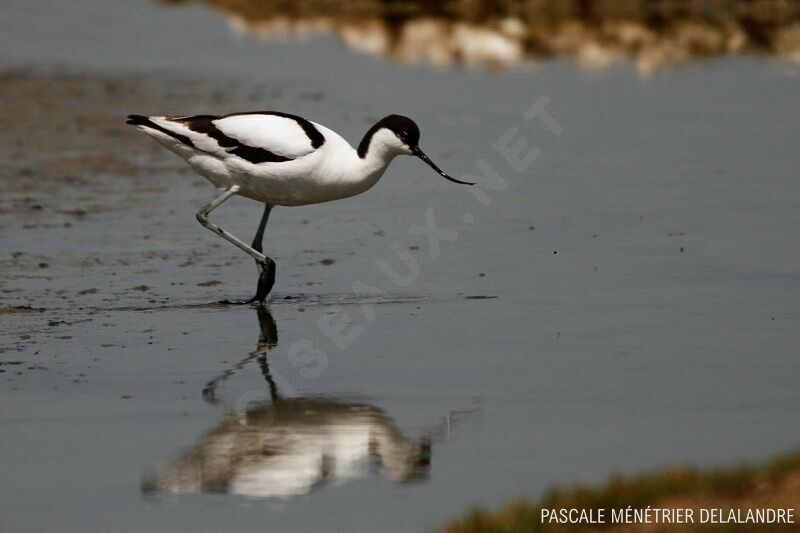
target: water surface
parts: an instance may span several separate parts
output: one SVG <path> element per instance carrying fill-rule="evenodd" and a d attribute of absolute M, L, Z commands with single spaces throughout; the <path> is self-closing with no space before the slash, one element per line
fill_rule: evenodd
<path fill-rule="evenodd" d="M 84 2 L 77 6 L 38 0 L 4 3 L 0 25 L 10 43 L 0 53 L 7 74 L 4 116 L 16 118 L 3 150 L 1 305 L 31 307 L 2 313 L 0 524 L 4 530 L 173 529 L 403 531 L 433 528 L 478 502 L 494 507 L 515 496 L 536 497 L 549 487 L 677 463 L 712 465 L 765 457 L 796 447 L 800 437 L 797 410 L 800 191 L 797 180 L 798 72 L 794 63 L 745 55 L 664 66 L 645 78 L 625 61 L 601 71 L 585 70 L 567 59 L 503 70 L 397 65 L 378 56 L 352 54 L 331 36 L 268 43 L 232 32 L 221 15 L 201 5 L 167 7 L 147 2 Z M 306 115 L 357 142 L 372 120 L 395 111 L 418 119 L 424 149 L 454 176 L 477 176 L 480 192 L 448 184 L 415 160 L 397 160 L 379 185 L 363 196 L 333 204 L 275 211 L 265 240 L 279 267 L 271 314 L 277 340 L 252 308 L 210 305 L 217 300 L 248 295 L 256 281 L 252 262 L 197 225 L 192 214 L 214 191 L 121 124 L 125 113 L 220 112 L 274 107 Z M 260 206 L 234 199 L 215 215 L 223 226 L 246 237 L 255 230 Z M 538 155 L 525 162 L 501 154 L 522 135 Z M 59 117 L 72 117 L 44 140 L 33 143 Z"/>

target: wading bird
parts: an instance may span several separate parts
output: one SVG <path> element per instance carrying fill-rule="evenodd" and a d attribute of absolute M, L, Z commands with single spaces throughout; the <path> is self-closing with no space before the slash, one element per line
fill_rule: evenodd
<path fill-rule="evenodd" d="M 378 181 L 396 155 L 413 155 L 420 158 L 444 178 L 458 184 L 473 185 L 449 176 L 428 158 L 418 145 L 420 135 L 419 128 L 413 120 L 399 115 L 390 115 L 380 120 L 368 130 L 356 149 L 334 131 L 296 115 L 273 111 L 228 114 L 224 116 L 202 115 L 176 117 L 129 115 L 127 123 L 133 125 L 185 160 L 199 174 L 206 178 L 223 193 L 201 208 L 196 215 L 201 224 L 252 256 L 259 267 L 259 278 L 255 296 L 243 303 L 263 302 L 275 282 L 275 262 L 263 252 L 262 243 L 264 231 L 273 206 L 300 206 L 342 199 L 365 192 Z M 232 196 L 236 194 L 264 203 L 265 207 L 252 244 L 246 243 L 208 220 L 209 213 Z"/>

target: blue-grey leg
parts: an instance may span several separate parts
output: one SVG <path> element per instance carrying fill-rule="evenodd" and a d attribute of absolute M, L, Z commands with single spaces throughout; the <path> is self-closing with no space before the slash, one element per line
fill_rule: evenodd
<path fill-rule="evenodd" d="M 254 248 L 248 245 L 219 226 L 209 221 L 208 214 L 239 191 L 239 186 L 235 185 L 228 189 L 222 194 L 201 208 L 197 213 L 196 218 L 203 226 L 227 240 L 253 257 L 258 265 L 260 270 L 257 292 L 253 298 L 242 303 L 263 302 L 274 284 L 275 274 L 275 264 L 273 260 Z M 263 230 L 260 224 L 259 229 L 263 238 Z M 265 227 L 267 221 L 262 218 L 262 222 Z"/>
<path fill-rule="evenodd" d="M 263 251 L 262 247 L 263 239 L 264 232 L 273 206 L 270 204 L 265 204 L 264 211 L 252 244 L 252 248 L 259 252 Z"/>
<path fill-rule="evenodd" d="M 276 271 L 276 263 L 270 258 L 266 256 L 266 265 L 256 262 L 259 269 L 259 279 L 256 294 L 250 301 L 261 302 L 266 298 L 274 284 Z M 270 204 L 265 204 L 264 210 L 251 247 L 260 253 L 262 252 L 263 236 L 273 206 Z"/>

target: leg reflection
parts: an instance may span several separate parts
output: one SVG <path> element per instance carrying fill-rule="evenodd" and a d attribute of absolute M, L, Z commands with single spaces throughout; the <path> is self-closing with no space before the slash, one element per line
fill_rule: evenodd
<path fill-rule="evenodd" d="M 259 324 L 259 338 L 256 349 L 250 353 L 243 359 L 208 382 L 202 392 L 202 396 L 205 401 L 213 405 L 219 405 L 220 403 L 217 397 L 217 390 L 226 380 L 253 361 L 258 361 L 262 374 L 267 382 L 271 397 L 274 402 L 278 397 L 278 390 L 270 371 L 267 359 L 268 351 L 278 345 L 277 327 L 270 310 L 265 306 L 257 306 L 256 310 Z"/>
<path fill-rule="evenodd" d="M 268 353 L 277 346 L 277 329 L 270 311 L 264 306 L 257 309 L 260 332 L 257 347 L 239 362 L 207 383 L 203 390 L 203 398 L 212 405 L 225 407 L 226 415 L 218 425 L 200 438 L 196 444 L 159 470 L 142 484 L 142 491 L 182 493 L 221 492 L 253 496 L 285 498 L 307 493 L 331 480 L 338 484 L 349 480 L 376 474 L 396 482 L 420 481 L 429 478 L 432 442 L 443 439 L 438 425 L 420 438 L 407 438 L 384 410 L 370 404 L 349 402 L 329 397 L 301 397 L 285 398 L 280 395 L 269 366 Z M 257 361 L 269 390 L 269 400 L 249 404 L 242 412 L 225 406 L 218 392 L 222 384 L 252 361 Z"/>

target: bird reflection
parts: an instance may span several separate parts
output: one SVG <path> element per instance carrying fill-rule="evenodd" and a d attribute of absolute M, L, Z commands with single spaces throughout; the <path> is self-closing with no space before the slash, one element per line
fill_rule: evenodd
<path fill-rule="evenodd" d="M 353 479 L 365 477 L 375 472 L 393 481 L 408 482 L 428 479 L 432 441 L 442 430 L 436 428 L 420 439 L 408 439 L 398 429 L 391 418 L 381 409 L 365 403 L 350 403 L 327 398 L 282 398 L 270 370 L 266 354 L 278 343 L 275 321 L 266 306 L 257 309 L 260 328 L 258 347 L 241 361 L 209 382 L 203 390 L 205 401 L 228 411 L 226 418 L 200 439 L 198 443 L 144 481 L 142 485 L 143 492 L 193 493 L 212 492 L 264 497 L 286 498 L 306 493 L 326 483 L 338 484 Z M 218 396 L 219 385 L 252 361 L 257 361 L 267 384 L 269 400 L 251 404 L 242 412 L 229 408 Z"/>

